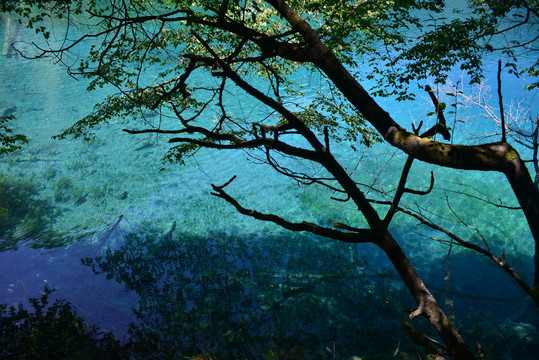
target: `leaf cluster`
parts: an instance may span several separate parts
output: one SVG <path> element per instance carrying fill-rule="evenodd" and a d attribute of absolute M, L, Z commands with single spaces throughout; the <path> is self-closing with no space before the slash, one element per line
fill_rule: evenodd
<path fill-rule="evenodd" d="M 13 120 L 16 118 L 12 115 L 5 116 L 0 116 L 0 155 L 8 154 L 17 150 L 21 149 L 23 145 L 28 143 L 28 139 L 25 135 L 21 134 L 13 134 L 13 130 L 8 126 L 8 122 Z"/>
<path fill-rule="evenodd" d="M 182 56 L 189 54 L 209 58 L 213 56 L 190 33 L 194 31 L 207 40 L 213 51 L 217 56 L 237 63 L 236 70 L 240 74 L 262 79 L 276 91 L 297 95 L 300 86 L 288 76 L 296 71 L 299 64 L 276 57 L 253 40 L 262 37 L 273 37 L 282 43 L 297 43 L 300 47 L 303 41 L 298 34 L 288 29 L 288 24 L 276 15 L 275 10 L 264 1 L 227 1 L 225 10 L 221 1 L 199 1 L 193 2 L 159 1 L 151 3 L 144 1 L 135 1 L 128 3 L 114 2 L 110 4 L 89 3 L 85 9 L 100 21 L 94 21 L 92 37 L 99 40 L 91 46 L 88 57 L 80 62 L 77 68 L 71 70 L 71 74 L 80 74 L 91 79 L 89 91 L 111 84 L 121 90 L 123 96 L 110 96 L 90 114 L 69 129 L 55 138 L 63 138 L 70 134 L 88 140 L 93 137 L 92 130 L 101 123 L 107 123 L 114 117 L 134 117 L 135 113 L 172 103 L 182 110 L 186 107 L 182 102 L 187 96 L 174 87 L 178 82 L 178 76 L 187 70 L 189 63 Z M 354 42 L 345 38 L 344 34 L 354 34 L 358 26 L 353 19 L 375 18 L 385 11 L 376 10 L 377 5 L 360 3 L 351 14 L 341 2 L 298 2 L 299 9 L 312 15 L 312 19 L 320 22 L 320 34 L 328 39 L 328 44 L 343 56 L 354 51 Z M 366 144 L 374 135 L 357 116 L 348 116 L 340 120 L 336 116 L 321 122 L 332 123 L 339 121 L 342 128 L 349 127 L 342 135 L 335 135 L 335 139 L 345 138 L 354 141 L 358 136 Z M 134 94 L 143 90 L 162 94 L 173 88 L 176 93 L 170 93 L 166 102 L 159 103 L 159 98 Z M 189 93 L 191 103 L 205 98 L 204 93 L 217 91 L 205 87 Z M 315 117 L 313 111 L 320 101 L 315 101 L 311 107 L 311 124 L 326 110 L 319 111 Z M 157 74 L 151 81 L 146 80 L 145 73 Z M 31 18 L 32 12 L 19 14 Z M 117 13 L 123 13 L 123 18 L 116 17 Z M 330 11 L 325 15 L 320 9 Z M 329 21 L 328 14 L 334 19 Z M 221 106 L 215 102 L 211 105 Z M 133 94 L 137 99 L 133 102 Z"/>
<path fill-rule="evenodd" d="M 94 1 L 74 0 L 16 0 L 3 0 L 0 4 L 0 12 L 11 13 L 19 16 L 19 24 L 25 20 L 27 28 L 32 29 L 38 34 L 42 34 L 46 40 L 50 38 L 51 30 L 49 26 L 44 24 L 44 21 L 50 19 L 62 19 L 71 15 L 78 15 L 82 13 L 85 6 L 91 7 Z"/>
<path fill-rule="evenodd" d="M 359 144 L 368 147 L 378 142 L 382 142 L 381 136 L 369 124 L 363 116 L 348 103 L 341 100 L 338 94 L 334 96 L 328 96 L 321 94 L 300 112 L 295 113 L 306 125 L 315 130 L 322 136 L 327 127 L 329 136 L 334 142 L 339 143 L 345 141 L 353 150 L 357 150 L 356 146 Z"/>

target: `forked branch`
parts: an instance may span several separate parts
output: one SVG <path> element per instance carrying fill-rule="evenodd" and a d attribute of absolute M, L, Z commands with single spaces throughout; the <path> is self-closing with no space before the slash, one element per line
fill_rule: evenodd
<path fill-rule="evenodd" d="M 431 137 L 439 133 L 442 135 L 445 140 L 450 140 L 451 136 L 447 128 L 447 124 L 440 104 L 438 100 L 434 94 L 434 92 L 429 85 L 425 85 L 425 89 L 429 95 L 434 105 L 437 116 L 437 124 L 430 129 L 428 131 L 421 135 L 421 137 Z"/>

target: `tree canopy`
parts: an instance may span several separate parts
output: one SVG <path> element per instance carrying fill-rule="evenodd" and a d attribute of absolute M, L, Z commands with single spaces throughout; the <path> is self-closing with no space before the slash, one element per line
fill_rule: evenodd
<path fill-rule="evenodd" d="M 241 213 L 295 231 L 305 231 L 348 243 L 374 243 L 388 256 L 417 303 L 417 308 L 409 311 L 410 318 L 425 316 L 445 343 L 437 349 L 438 355 L 471 360 L 482 353 L 471 349 L 442 310 L 389 230 L 395 213 L 405 213 L 448 237 L 449 241 L 484 255 L 510 275 L 535 302 L 539 304 L 539 192 L 519 151 L 511 145 L 503 115 L 498 140 L 474 143 L 459 143 L 454 129 L 445 118 L 450 109 L 427 84 L 444 85 L 455 68 L 464 71 L 468 82 L 478 84 L 487 76 L 483 57 L 499 53 L 500 70 L 528 78 L 527 88 L 534 92 L 539 86 L 539 60 L 521 62 L 524 53 L 537 51 L 539 10 L 537 0 L 489 1 L 377 0 L 367 1 L 315 0 L 145 1 L 29 0 L 25 1 L 3 1 L 0 10 L 17 14 L 29 27 L 42 34 L 45 42 L 26 48 L 14 45 L 24 57 L 50 57 L 66 66 L 70 74 L 90 79 L 89 90 L 111 86 L 118 90 L 95 106 L 94 111 L 57 136 L 91 139 L 94 128 L 117 117 L 130 120 L 127 134 L 154 133 L 167 136 L 172 146 L 163 158 L 180 163 L 203 148 L 246 151 L 255 160 L 304 185 L 319 185 L 335 192 L 335 200 L 354 203 L 364 220 L 352 225 L 335 218 L 331 226 L 288 220 L 276 214 L 259 212 L 240 202 L 225 189 L 235 178 L 214 185 L 212 194 L 226 201 Z M 532 283 L 527 283 L 505 259 L 505 254 L 496 254 L 488 247 L 462 238 L 428 219 L 424 214 L 401 205 L 403 194 L 427 195 L 433 189 L 434 177 L 426 190 L 412 190 L 405 185 L 414 160 L 455 169 L 503 172 L 528 222 L 534 241 L 535 276 Z M 374 199 L 366 196 L 370 188 L 359 183 L 332 152 L 339 146 L 348 146 L 354 150 L 370 146 L 381 141 L 409 155 L 395 192 Z M 394 101 L 413 101 L 426 90 L 432 100 L 436 123 L 427 129 L 393 118 L 377 99 L 387 97 Z M 229 104 L 239 90 L 264 110 L 246 115 L 229 112 Z M 284 159 L 291 157 L 315 164 L 316 171 L 308 172 L 290 167 Z M 315 91 L 302 87 L 301 78 L 319 73 L 324 83 Z M 60 23 L 67 24 L 65 33 L 52 33 L 51 25 Z M 537 139 L 531 147 L 537 160 Z M 503 87 L 498 80 L 500 105 Z"/>

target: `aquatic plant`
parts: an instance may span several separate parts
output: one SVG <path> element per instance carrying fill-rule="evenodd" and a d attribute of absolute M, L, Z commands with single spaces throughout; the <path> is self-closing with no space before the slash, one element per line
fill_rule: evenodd
<path fill-rule="evenodd" d="M 24 180 L 0 174 L 0 250 L 4 250 L 12 247 L 20 240 L 31 238 L 44 233 L 50 230 L 50 224 L 55 213 L 54 209 L 47 201 L 37 198 L 38 192 L 37 185 L 27 180 Z"/>
<path fill-rule="evenodd" d="M 54 194 L 55 201 L 60 202 L 64 202 L 70 199 L 72 195 L 72 189 L 73 185 L 71 180 L 68 176 L 64 176 L 56 182 L 56 186 Z"/>
<path fill-rule="evenodd" d="M 77 315 L 75 308 L 66 301 L 57 299 L 54 303 L 49 305 L 49 296 L 54 291 L 46 287 L 41 297 L 28 299 L 32 308 L 29 312 L 20 304 L 16 307 L 9 307 L 0 303 L 0 358 L 8 360 L 30 359 L 34 360 L 45 359 L 78 359 L 83 360 L 104 359 L 129 359 L 128 354 L 111 333 L 103 333 L 95 326 L 86 324 L 83 318 Z"/>

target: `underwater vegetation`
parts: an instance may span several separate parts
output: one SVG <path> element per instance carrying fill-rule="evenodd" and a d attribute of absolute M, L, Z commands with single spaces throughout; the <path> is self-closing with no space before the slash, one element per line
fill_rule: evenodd
<path fill-rule="evenodd" d="M 350 247 L 324 243 L 316 244 L 294 234 L 287 238 L 242 239 L 213 233 L 205 238 L 181 237 L 177 240 L 171 236 L 149 231 L 144 233 L 127 235 L 123 246 L 100 257 L 82 259 L 84 264 L 135 291 L 141 299 L 134 312 L 139 322 L 130 326 L 130 342 L 136 359 L 181 359 L 205 354 L 214 359 L 341 359 L 362 355 L 362 359 L 385 359 L 393 355 L 402 332 L 400 328 L 405 315 L 395 305 L 395 298 L 410 298 L 391 272 L 374 272 Z M 401 345 L 401 352 L 407 349 L 407 345 Z"/>
<path fill-rule="evenodd" d="M 85 324 L 84 319 L 77 315 L 75 309 L 68 303 L 63 300 L 57 300 L 49 306 L 49 296 L 53 291 L 46 288 L 40 299 L 34 298 L 29 300 L 32 310 L 28 311 L 21 305 L 15 308 L 0 304 L 0 359 L 30 359 L 34 360 L 45 359 L 128 359 L 127 353 L 111 333 L 103 333 L 96 327 Z"/>
<path fill-rule="evenodd" d="M 53 208 L 47 201 L 37 198 L 38 193 L 38 189 L 37 185 L 31 182 L 0 174 L 0 251 L 15 248 L 17 244 L 25 239 L 38 237 L 42 240 L 33 241 L 31 246 L 54 246 L 57 242 L 59 237 L 53 234 L 50 228 L 50 224 L 56 212 Z"/>

